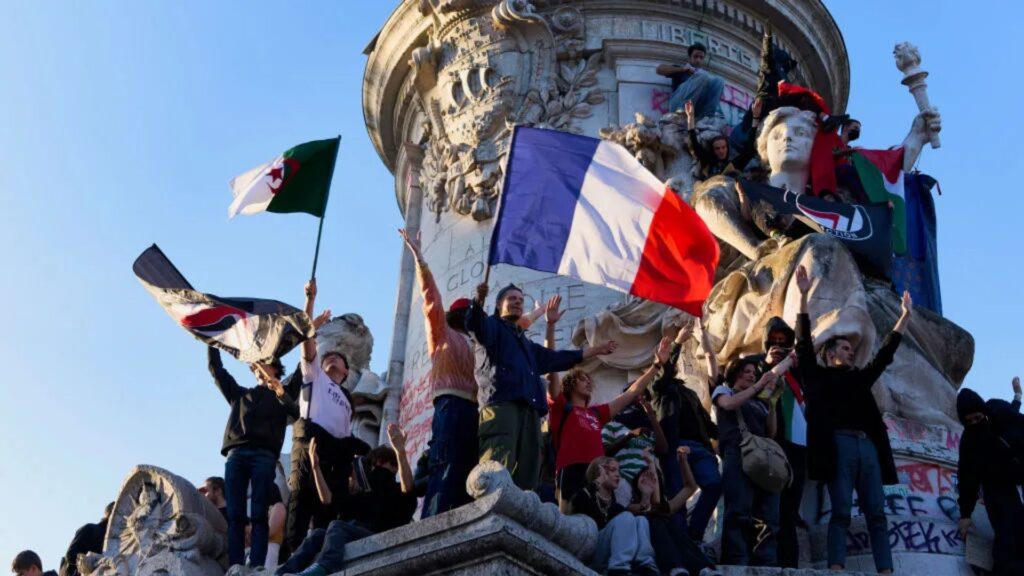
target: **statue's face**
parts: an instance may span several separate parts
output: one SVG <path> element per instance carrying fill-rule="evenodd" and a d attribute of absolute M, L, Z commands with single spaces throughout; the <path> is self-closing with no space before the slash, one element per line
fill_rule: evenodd
<path fill-rule="evenodd" d="M 812 145 L 815 134 L 815 130 L 809 126 L 806 121 L 795 117 L 790 117 L 775 125 L 769 133 L 767 144 L 767 153 L 769 165 L 772 173 L 776 173 L 806 169 L 809 163 Z"/>

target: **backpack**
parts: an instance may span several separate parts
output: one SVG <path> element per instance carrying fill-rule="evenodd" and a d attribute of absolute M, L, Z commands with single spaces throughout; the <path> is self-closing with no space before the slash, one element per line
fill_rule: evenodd
<path fill-rule="evenodd" d="M 790 484 L 794 474 L 791 466 L 781 446 L 773 440 L 750 433 L 746 425 L 741 406 L 737 411 L 739 426 L 741 434 L 740 451 L 743 471 L 755 485 L 769 492 L 780 492 Z"/>

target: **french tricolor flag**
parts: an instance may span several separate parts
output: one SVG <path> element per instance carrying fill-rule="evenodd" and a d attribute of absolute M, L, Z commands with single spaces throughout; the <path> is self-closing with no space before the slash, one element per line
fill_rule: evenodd
<path fill-rule="evenodd" d="M 575 278 L 676 307 L 698 317 L 711 290 L 719 255 L 719 245 L 697 213 L 618 144 L 559 131 L 517 127 L 512 138 L 501 202 L 490 246 L 489 264 L 504 263 Z"/>

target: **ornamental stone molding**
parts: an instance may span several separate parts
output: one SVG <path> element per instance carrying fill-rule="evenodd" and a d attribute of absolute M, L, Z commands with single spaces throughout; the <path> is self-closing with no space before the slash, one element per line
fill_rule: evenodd
<path fill-rule="evenodd" d="M 77 566 L 82 574 L 96 576 L 144 576 L 170 574 L 186 576 L 221 576 L 227 566 L 226 545 L 226 522 L 220 512 L 185 479 L 156 466 L 138 465 L 129 473 L 120 490 L 111 514 L 101 554 L 90 553 L 79 557 Z"/>

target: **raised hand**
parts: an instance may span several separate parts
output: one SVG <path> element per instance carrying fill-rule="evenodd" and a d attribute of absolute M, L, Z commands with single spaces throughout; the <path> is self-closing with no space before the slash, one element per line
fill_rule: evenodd
<path fill-rule="evenodd" d="M 308 281 L 305 285 L 304 290 L 305 296 L 309 299 L 314 299 L 317 295 L 317 284 L 315 278 Z"/>
<path fill-rule="evenodd" d="M 758 120 L 761 118 L 761 114 L 763 107 L 763 102 L 760 98 L 755 99 L 751 108 L 752 117 L 754 120 Z"/>
<path fill-rule="evenodd" d="M 387 430 L 388 437 L 391 445 L 394 449 L 400 452 L 404 452 L 405 450 L 407 436 L 396 423 L 392 423 L 388 425 Z"/>
<path fill-rule="evenodd" d="M 559 309 L 561 304 L 562 298 L 560 294 L 556 294 L 547 301 L 545 308 L 545 317 L 548 324 L 555 324 L 564 315 L 565 311 Z"/>
<path fill-rule="evenodd" d="M 312 320 L 313 327 L 317 330 L 325 324 L 330 321 L 332 313 L 330 309 L 324 310 Z"/>
<path fill-rule="evenodd" d="M 398 231 L 410 251 L 418 261 L 422 261 L 421 242 L 421 231 L 417 231 L 415 237 L 410 237 L 408 230 L 404 228 L 400 228 Z"/>
<path fill-rule="evenodd" d="M 1019 377 L 1015 376 L 1012 380 L 1011 384 L 1013 391 L 1015 395 L 1021 395 L 1022 391 L 1021 385 Z"/>
<path fill-rule="evenodd" d="M 477 302 L 482 305 L 485 301 L 489 292 L 489 288 L 487 283 L 480 283 L 476 289 L 477 298 Z"/>
<path fill-rule="evenodd" d="M 672 350 L 673 340 L 668 337 L 663 337 L 660 341 L 655 352 L 656 361 L 661 364 L 665 363 L 669 360 Z"/>
<path fill-rule="evenodd" d="M 603 344 L 595 347 L 595 354 L 600 356 L 607 355 L 613 353 L 617 349 L 618 345 L 615 341 L 609 340 Z"/>
<path fill-rule="evenodd" d="M 901 311 L 903 316 L 910 316 L 913 308 L 913 304 L 911 296 L 909 291 L 905 290 L 902 296 L 901 305 Z"/>
<path fill-rule="evenodd" d="M 796 280 L 797 286 L 802 295 L 806 295 L 810 289 L 811 281 L 807 271 L 805 267 L 802 265 L 796 269 Z"/>
<path fill-rule="evenodd" d="M 684 106 L 684 111 L 686 115 L 689 124 L 691 128 L 693 124 L 695 111 L 694 105 L 692 101 L 688 100 Z"/>

